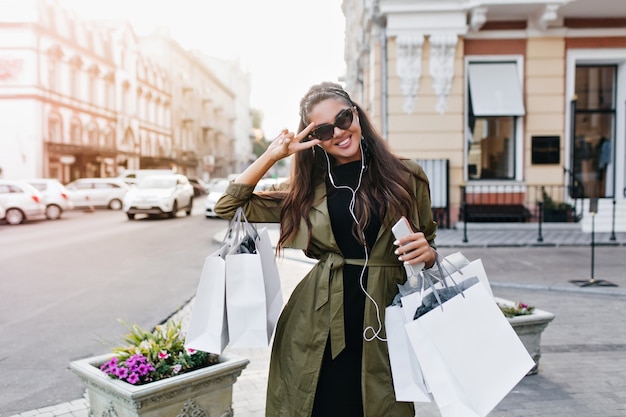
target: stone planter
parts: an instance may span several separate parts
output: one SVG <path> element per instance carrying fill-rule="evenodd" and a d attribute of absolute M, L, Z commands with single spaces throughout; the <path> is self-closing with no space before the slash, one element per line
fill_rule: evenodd
<path fill-rule="evenodd" d="M 517 334 L 531 356 L 536 365 L 529 371 L 528 375 L 532 375 L 538 373 L 539 362 L 541 355 L 541 337 L 542 333 L 555 316 L 553 313 L 535 308 L 532 314 L 512 317 L 507 319 Z M 506 304 L 513 305 L 514 301 L 498 298 L 496 296 L 496 301 L 500 304 Z"/>
<path fill-rule="evenodd" d="M 71 370 L 83 380 L 87 387 L 90 410 L 90 416 L 99 417 L 212 417 L 233 417 L 232 400 L 232 388 L 241 372 L 248 364 L 250 360 L 229 356 L 222 356 L 217 364 L 173 377 L 142 385 L 135 386 L 109 377 L 99 369 L 99 366 L 111 358 L 110 354 L 70 362 Z"/>

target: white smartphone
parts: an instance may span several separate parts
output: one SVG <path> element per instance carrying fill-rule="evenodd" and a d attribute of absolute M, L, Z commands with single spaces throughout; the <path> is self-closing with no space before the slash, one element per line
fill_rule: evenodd
<path fill-rule="evenodd" d="M 398 221 L 392 228 L 392 231 L 396 239 L 400 239 L 412 233 L 410 225 L 407 219 L 403 215 Z M 415 264 L 405 266 L 407 270 L 407 275 L 418 275 L 420 271 L 424 268 L 425 264 L 423 262 Z"/>

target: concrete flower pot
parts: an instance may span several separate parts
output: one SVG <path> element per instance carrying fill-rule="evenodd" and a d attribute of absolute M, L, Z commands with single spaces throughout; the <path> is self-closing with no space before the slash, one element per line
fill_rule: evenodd
<path fill-rule="evenodd" d="M 98 368 L 112 356 L 107 354 L 70 362 L 71 370 L 83 380 L 87 387 L 91 416 L 148 417 L 166 417 L 187 416 L 210 417 L 233 417 L 232 400 L 232 388 L 241 372 L 248 364 L 250 360 L 229 356 L 222 356 L 217 364 L 169 378 L 142 385 L 133 385 L 109 377 Z"/>
<path fill-rule="evenodd" d="M 513 328 L 526 348 L 536 365 L 529 371 L 528 375 L 532 375 L 538 373 L 539 362 L 541 355 L 541 337 L 542 333 L 555 316 L 553 313 L 535 308 L 531 315 L 524 315 L 507 318 Z M 496 296 L 496 301 L 500 304 L 514 305 L 514 301 L 498 298 Z"/>

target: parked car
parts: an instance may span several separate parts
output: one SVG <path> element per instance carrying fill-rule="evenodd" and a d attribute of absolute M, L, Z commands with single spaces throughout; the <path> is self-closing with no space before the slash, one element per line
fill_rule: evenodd
<path fill-rule="evenodd" d="M 286 178 L 282 177 L 275 178 L 271 177 L 267 178 L 263 178 L 259 181 L 255 187 L 254 191 L 256 192 L 260 191 L 264 191 L 270 188 L 271 186 L 280 184 L 285 181 L 286 181 Z"/>
<path fill-rule="evenodd" d="M 214 208 L 216 204 L 219 199 L 224 193 L 227 187 L 231 180 L 223 179 L 219 181 L 212 184 L 210 188 L 210 191 L 206 198 L 205 203 L 205 217 L 207 218 L 218 217 L 215 213 Z"/>
<path fill-rule="evenodd" d="M 0 220 L 4 220 L 11 225 L 16 225 L 28 220 L 39 217 L 43 218 L 45 211 L 42 194 L 30 184 L 25 181 L 0 180 L 0 205 L 3 209 L 1 215 Z"/>
<path fill-rule="evenodd" d="M 129 185 L 136 185 L 140 180 L 149 175 L 173 175 L 176 173 L 170 169 L 130 169 L 126 170 L 117 177 L 121 179 Z"/>
<path fill-rule="evenodd" d="M 194 196 L 194 192 L 193 187 L 188 180 L 186 176 L 178 174 L 172 175 L 149 175 L 139 181 L 126 195 L 123 202 L 123 208 L 126 213 L 129 220 L 134 219 L 137 214 L 157 215 L 166 214 L 173 219 L 179 211 L 184 209 L 187 215 L 191 215 Z"/>
<path fill-rule="evenodd" d="M 194 188 L 194 196 L 197 197 L 208 194 L 210 189 L 209 184 L 208 184 L 202 180 L 197 178 L 188 178 L 189 181 Z"/>
<path fill-rule="evenodd" d="M 80 178 L 66 185 L 69 197 L 75 208 L 88 208 L 105 207 L 114 210 L 121 210 L 124 197 L 130 188 L 124 181 L 118 178 Z"/>
<path fill-rule="evenodd" d="M 25 180 L 31 185 L 41 192 L 45 206 L 45 215 L 47 219 L 54 220 L 59 219 L 64 211 L 72 210 L 74 208 L 74 204 L 70 201 L 67 189 L 65 187 L 58 179 L 37 178 Z"/>

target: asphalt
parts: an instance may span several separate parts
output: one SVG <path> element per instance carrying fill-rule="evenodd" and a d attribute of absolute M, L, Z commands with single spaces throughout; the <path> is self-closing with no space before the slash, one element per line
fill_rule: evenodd
<path fill-rule="evenodd" d="M 626 232 L 585 234 L 577 224 L 544 224 L 541 230 L 534 224 L 468 224 L 465 230 L 462 224 L 456 229 L 439 229 L 436 241 L 439 252 L 444 256 L 460 250 L 468 259 L 482 258 L 495 296 L 522 301 L 556 314 L 554 321 L 548 325 L 541 338 L 542 353 L 537 374 L 525 377 L 488 416 L 495 417 L 564 417 L 609 417 L 626 416 L 626 327 L 623 320 L 626 315 L 626 275 L 624 271 L 626 250 Z M 270 351 L 268 347 L 253 349 L 226 349 L 225 353 L 231 353 L 248 358 L 250 362 L 233 387 L 233 413 L 239 417 L 263 417 Z M 277 259 L 285 300 L 297 283 L 310 269 L 314 263 L 299 251 L 287 250 Z M 84 396 L 76 400 L 20 413 L 11 417 L 89 417 L 89 402 Z M 416 417 L 438 417 L 440 413 L 434 403 L 416 404 Z M 172 315 L 170 319 L 186 321 L 190 315 L 193 303 L 191 302 Z M 272 241 L 276 241 L 278 231 L 274 225 L 268 225 Z M 223 231 L 213 238 L 219 242 L 223 236 Z"/>

